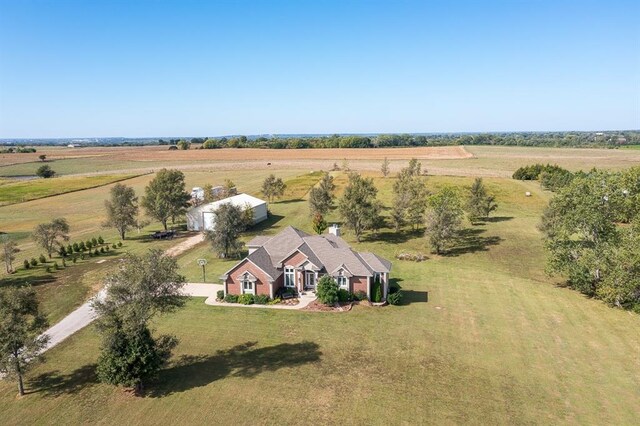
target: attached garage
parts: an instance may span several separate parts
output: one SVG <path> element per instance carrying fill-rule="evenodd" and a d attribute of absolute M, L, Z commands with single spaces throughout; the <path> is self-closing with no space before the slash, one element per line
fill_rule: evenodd
<path fill-rule="evenodd" d="M 212 230 L 215 226 L 215 211 L 223 204 L 230 203 L 244 209 L 252 209 L 253 213 L 253 224 L 261 222 L 267 219 L 267 205 L 266 201 L 257 198 L 244 193 L 210 203 L 188 209 L 186 216 L 187 220 L 187 228 L 192 231 L 199 231 Z"/>

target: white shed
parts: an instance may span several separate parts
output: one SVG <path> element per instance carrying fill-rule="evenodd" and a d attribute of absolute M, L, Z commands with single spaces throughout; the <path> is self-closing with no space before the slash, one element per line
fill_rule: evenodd
<path fill-rule="evenodd" d="M 253 224 L 261 222 L 267 219 L 267 202 L 247 194 L 242 193 L 237 195 L 189 209 L 186 214 L 188 230 L 195 231 L 212 230 L 215 226 L 215 217 L 214 212 L 223 204 L 229 203 L 244 208 L 251 208 L 253 211 Z"/>

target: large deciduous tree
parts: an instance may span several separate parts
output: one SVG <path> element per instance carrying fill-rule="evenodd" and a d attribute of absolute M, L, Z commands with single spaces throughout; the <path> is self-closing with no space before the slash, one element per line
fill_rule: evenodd
<path fill-rule="evenodd" d="M 177 217 L 184 214 L 190 198 L 190 194 L 186 192 L 185 188 L 184 175 L 181 171 L 163 169 L 158 172 L 154 178 L 145 189 L 145 194 L 142 199 L 142 205 L 145 209 L 148 215 L 161 222 L 165 230 L 167 230 L 167 222 L 170 218 L 174 222 Z"/>
<path fill-rule="evenodd" d="M 334 195 L 335 185 L 333 182 L 333 177 L 328 173 L 324 173 L 322 178 L 317 186 L 312 187 L 309 194 L 309 205 L 311 217 L 318 213 L 323 216 L 330 212 L 334 205 Z"/>
<path fill-rule="evenodd" d="M 32 234 L 32 238 L 36 241 L 36 243 L 46 250 L 50 259 L 57 246 L 61 247 L 64 241 L 69 241 L 69 226 L 65 218 L 56 218 L 51 222 L 37 225 Z"/>
<path fill-rule="evenodd" d="M 142 391 L 144 382 L 157 374 L 170 355 L 178 340 L 173 336 L 165 335 L 154 338 L 149 327 L 150 321 L 158 315 L 170 312 L 184 305 L 185 300 L 181 291 L 184 284 L 184 277 L 179 274 L 176 260 L 164 254 L 159 250 L 151 250 L 144 256 L 127 255 L 121 262 L 118 271 L 108 276 L 106 280 L 106 294 L 104 299 L 97 299 L 94 303 L 94 308 L 99 315 L 97 322 L 98 329 L 102 336 L 102 345 L 97 368 L 98 378 L 105 383 L 133 388 L 138 392 Z"/>
<path fill-rule="evenodd" d="M 469 196 L 466 205 L 467 215 L 472 223 L 482 218 L 486 219 L 498 206 L 495 200 L 495 196 L 489 195 L 483 182 L 482 178 L 476 178 L 469 191 Z"/>
<path fill-rule="evenodd" d="M 424 223 L 428 192 L 423 176 L 421 176 L 421 163 L 416 159 L 411 159 L 409 165 L 401 170 L 393 187 L 394 198 L 391 216 L 392 221 L 397 233 L 404 224 L 410 224 L 416 229 Z"/>
<path fill-rule="evenodd" d="M 9 274 L 14 272 L 12 263 L 15 259 L 15 254 L 21 250 L 17 246 L 16 242 L 11 239 L 8 235 L 0 235 L 0 260 L 4 261 L 6 272 Z"/>
<path fill-rule="evenodd" d="M 240 240 L 240 234 L 249 226 L 248 217 L 240 206 L 237 206 L 230 203 L 223 203 L 214 213 L 215 218 L 214 221 L 215 224 L 214 229 L 206 232 L 206 238 L 220 257 L 228 258 L 228 257 L 239 254 L 244 244 Z"/>
<path fill-rule="evenodd" d="M 617 203 L 613 181 L 608 173 L 600 172 L 593 172 L 588 175 L 576 177 L 551 200 L 543 215 L 541 229 L 545 235 L 545 246 L 548 252 L 548 271 L 553 274 L 560 273 L 568 277 L 569 285 L 587 295 L 594 296 L 609 262 L 610 251 L 620 243 L 620 230 L 614 221 Z"/>
<path fill-rule="evenodd" d="M 425 234 L 428 239 L 433 251 L 437 254 L 442 254 L 457 236 L 461 228 L 463 213 L 460 197 L 455 189 L 450 187 L 445 187 L 429 197 Z"/>
<path fill-rule="evenodd" d="M 380 218 L 381 204 L 377 199 L 377 190 L 371 178 L 365 178 L 354 172 L 349 174 L 349 182 L 342 197 L 339 202 L 339 212 L 345 223 L 345 226 L 353 231 L 358 242 L 360 240 L 363 232 L 380 226 Z"/>
<path fill-rule="evenodd" d="M 110 200 L 105 200 L 105 206 L 107 213 L 107 219 L 103 226 L 115 228 L 120 236 L 123 241 L 127 231 L 137 226 L 138 206 L 138 198 L 136 197 L 134 189 L 123 184 L 119 183 L 110 189 Z"/>
<path fill-rule="evenodd" d="M 286 188 L 286 184 L 282 180 L 281 178 L 276 178 L 274 174 L 270 174 L 264 181 L 262 185 L 261 191 L 264 196 L 268 198 L 269 204 L 274 198 L 278 198 L 283 195 Z"/>
<path fill-rule="evenodd" d="M 29 287 L 21 288 L 5 288 L 0 290 L 0 372 L 17 380 L 19 394 L 24 395 L 23 375 L 30 365 L 40 360 L 41 351 L 49 341 L 49 337 L 42 333 L 47 329 L 48 325 L 46 318 L 40 313 L 35 291 Z"/>

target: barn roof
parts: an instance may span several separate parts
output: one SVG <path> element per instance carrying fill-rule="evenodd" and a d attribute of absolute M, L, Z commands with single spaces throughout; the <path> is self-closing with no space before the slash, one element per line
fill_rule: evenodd
<path fill-rule="evenodd" d="M 244 193 L 242 193 L 237 195 L 195 207 L 189 210 L 189 212 L 199 211 L 203 211 L 212 212 L 218 209 L 221 205 L 229 203 L 239 207 L 244 207 L 248 205 L 254 208 L 261 205 L 266 205 L 266 201 L 257 198 Z"/>

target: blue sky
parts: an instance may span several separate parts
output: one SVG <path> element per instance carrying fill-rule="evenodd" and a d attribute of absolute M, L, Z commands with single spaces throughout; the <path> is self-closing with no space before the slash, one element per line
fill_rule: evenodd
<path fill-rule="evenodd" d="M 199 136 L 233 134 L 290 133 L 454 132 L 471 131 L 639 129 L 640 123 L 640 2 L 626 1 L 414 1 L 264 1 L 252 2 L 230 1 L 0 1 L 0 137 Z"/>

